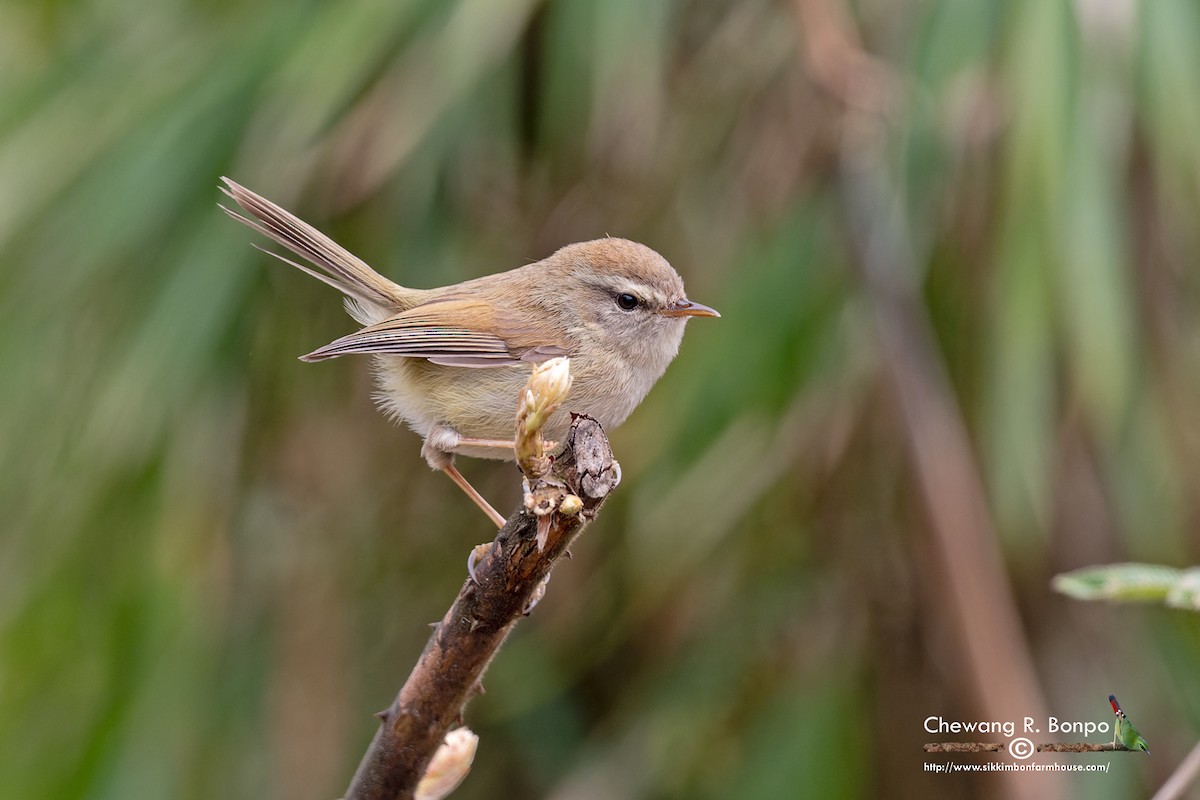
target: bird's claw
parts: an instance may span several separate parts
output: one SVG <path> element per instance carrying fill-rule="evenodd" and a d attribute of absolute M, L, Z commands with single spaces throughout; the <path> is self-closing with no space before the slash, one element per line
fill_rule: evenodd
<path fill-rule="evenodd" d="M 551 575 L 547 574 L 535 589 L 528 603 L 521 614 L 528 616 L 536 606 L 543 598 L 546 592 L 548 583 Z"/>
<path fill-rule="evenodd" d="M 476 575 L 475 569 L 477 565 L 487 554 L 490 550 L 493 544 L 492 542 L 485 542 L 476 546 L 470 551 L 467 561 L 467 569 L 470 579 L 475 585 L 479 585 L 479 581 Z"/>

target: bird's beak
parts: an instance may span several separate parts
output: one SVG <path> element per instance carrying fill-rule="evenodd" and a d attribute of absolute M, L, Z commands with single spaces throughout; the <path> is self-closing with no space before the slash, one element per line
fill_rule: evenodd
<path fill-rule="evenodd" d="M 686 300 L 679 301 L 661 312 L 666 316 L 679 317 L 720 317 L 720 314 L 715 310 L 707 306 Z"/>

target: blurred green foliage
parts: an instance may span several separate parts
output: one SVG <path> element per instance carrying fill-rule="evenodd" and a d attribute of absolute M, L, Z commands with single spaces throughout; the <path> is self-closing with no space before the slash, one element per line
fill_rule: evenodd
<path fill-rule="evenodd" d="M 1052 714 L 1100 721 L 1110 691 L 1124 699 L 1155 746 L 1154 763 L 1115 758 L 1106 780 L 1060 778 L 1066 796 L 1119 797 L 1158 786 L 1200 733 L 1200 622 L 1183 611 L 1076 604 L 1051 592 L 1054 573 L 1128 558 L 1188 567 L 1199 556 L 1200 342 L 1200 10 L 1185 0 L 924 0 L 915 3 L 509 0 L 214 3 L 0 2 L 0 798 L 335 797 L 343 790 L 385 706 L 462 580 L 467 549 L 491 535 L 485 520 L 418 457 L 418 439 L 373 411 L 368 364 L 351 358 L 309 367 L 294 357 L 352 329 L 330 290 L 261 256 L 215 206 L 223 173 L 297 212 L 401 283 L 438 285 L 540 259 L 561 244 L 611 233 L 650 243 L 678 266 L 693 298 L 722 310 L 721 321 L 691 325 L 679 358 L 633 419 L 612 436 L 626 481 L 495 664 L 466 721 L 482 736 L 474 773 L 454 798 L 758 798 L 995 795 L 1004 781 L 935 780 L 921 771 L 924 717 L 975 718 L 936 559 L 844 216 L 839 160 L 852 145 L 846 104 L 820 70 L 816 19 L 842 15 L 889 76 L 888 168 L 917 251 L 921 294 L 982 472 L 1033 659 Z M 503 509 L 517 500 L 512 466 L 467 462 L 466 472 Z"/>
<path fill-rule="evenodd" d="M 1083 568 L 1055 576 L 1052 584 L 1057 591 L 1080 600 L 1110 600 L 1120 602 L 1164 602 L 1168 606 L 1196 611 L 1200 610 L 1200 567 L 1181 570 L 1161 566 L 1135 563 L 1125 563 Z"/>

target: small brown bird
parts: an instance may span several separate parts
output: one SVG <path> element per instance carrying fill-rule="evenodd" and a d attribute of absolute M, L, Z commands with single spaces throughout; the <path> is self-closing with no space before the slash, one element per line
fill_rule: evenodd
<path fill-rule="evenodd" d="M 348 313 L 365 327 L 301 357 L 311 362 L 359 352 L 374 355 L 379 386 L 377 402 L 388 415 L 402 420 L 425 439 L 421 452 L 432 468 L 444 471 L 500 527 L 506 521 L 466 480 L 453 464 L 454 455 L 513 460 L 516 402 L 534 365 L 558 356 L 571 357 L 571 407 L 590 414 L 607 430 L 621 424 L 641 401 L 677 353 L 688 317 L 719 315 L 714 309 L 687 300 L 681 278 L 663 257 L 646 246 L 616 237 L 565 246 L 546 259 L 504 272 L 430 290 L 407 288 L 392 282 L 308 224 L 226 177 L 222 189 L 249 217 L 221 206 L 225 212 L 309 261 L 316 269 L 268 251 L 264 251 L 343 292 Z M 559 409 L 543 429 L 550 439 L 562 439 L 569 425 L 569 414 Z"/>

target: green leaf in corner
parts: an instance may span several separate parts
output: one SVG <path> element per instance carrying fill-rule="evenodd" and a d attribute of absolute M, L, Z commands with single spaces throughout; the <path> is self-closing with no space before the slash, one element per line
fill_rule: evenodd
<path fill-rule="evenodd" d="M 1083 600 L 1110 600 L 1132 602 L 1169 601 L 1181 582 L 1181 576 L 1195 572 L 1183 573 L 1179 570 L 1163 566 L 1133 563 L 1124 563 L 1084 568 L 1055 576 L 1051 583 L 1055 590 L 1070 597 Z M 1198 592 L 1197 579 L 1193 575 L 1187 595 L 1194 608 Z"/>
<path fill-rule="evenodd" d="M 1200 611 L 1200 566 L 1180 571 L 1165 600 L 1168 606 L 1195 611 Z"/>

